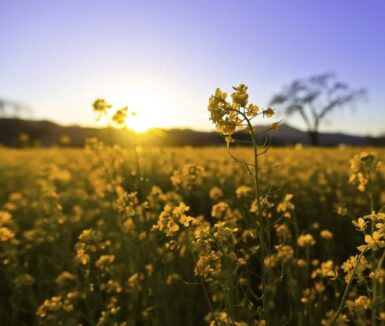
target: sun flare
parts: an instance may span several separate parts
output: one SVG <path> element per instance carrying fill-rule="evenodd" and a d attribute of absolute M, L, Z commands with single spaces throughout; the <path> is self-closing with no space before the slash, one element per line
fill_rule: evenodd
<path fill-rule="evenodd" d="M 149 120 L 144 119 L 144 117 L 139 115 L 139 117 L 137 111 L 133 111 L 132 114 L 129 114 L 126 120 L 126 124 L 128 128 L 138 133 L 142 133 L 145 132 L 150 129 L 153 128 L 152 125 L 153 123 L 150 118 Z"/>
<path fill-rule="evenodd" d="M 151 83 L 146 83 L 128 87 L 119 87 L 105 95 L 109 103 L 111 103 L 114 108 L 120 108 L 128 105 L 128 115 L 126 121 L 127 128 L 139 133 L 142 133 L 153 128 L 170 128 L 175 120 L 176 112 L 175 104 L 171 103 L 166 90 L 162 90 L 159 86 L 155 86 Z"/>

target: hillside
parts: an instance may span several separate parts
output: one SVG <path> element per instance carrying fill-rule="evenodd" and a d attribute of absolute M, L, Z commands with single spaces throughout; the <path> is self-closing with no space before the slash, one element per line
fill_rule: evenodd
<path fill-rule="evenodd" d="M 26 143 L 29 145 L 49 147 L 59 144 L 60 139 L 63 135 L 70 136 L 70 146 L 80 147 L 84 145 L 86 139 L 92 137 L 96 137 L 107 143 L 115 143 L 126 145 L 133 141 L 133 137 L 131 133 L 126 131 L 110 128 L 94 128 L 74 126 L 62 126 L 49 121 L 44 121 L 25 120 L 13 118 L 2 118 L 0 121 L 0 144 L 5 146 L 16 147 L 22 145 L 18 137 L 22 134 L 26 134 L 30 137 Z M 137 142 L 144 146 L 148 145 L 163 146 L 223 146 L 224 142 L 221 136 L 216 132 L 205 132 L 186 129 L 154 129 L 145 133 L 137 136 Z M 323 146 L 336 146 L 340 144 L 361 145 L 374 145 L 383 146 L 385 143 L 385 138 L 371 138 L 340 133 L 320 133 L 320 144 Z M 272 145 L 281 146 L 297 144 L 309 145 L 309 142 L 307 133 L 283 123 L 279 129 L 270 134 L 270 141 Z M 246 140 L 248 135 L 239 131 L 234 138 L 242 140 Z M 266 127 L 262 126 L 256 126 L 256 132 L 262 132 Z"/>

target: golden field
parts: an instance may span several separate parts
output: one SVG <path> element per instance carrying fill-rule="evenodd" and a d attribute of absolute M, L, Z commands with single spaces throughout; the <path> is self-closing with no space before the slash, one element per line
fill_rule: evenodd
<path fill-rule="evenodd" d="M 268 320 L 270 325 L 352 325 L 383 324 L 385 319 L 384 214 L 381 209 L 385 204 L 385 172 L 380 163 L 364 167 L 366 158 L 381 160 L 385 158 L 385 149 L 341 147 L 337 149 L 309 148 L 273 148 L 259 158 L 261 208 L 256 206 L 253 179 L 241 160 L 252 161 L 252 151 L 248 148 L 235 148 L 230 151 L 240 162 L 236 161 L 225 148 L 136 148 L 106 147 L 94 139 L 83 149 L 54 148 L 50 149 L 0 149 L 0 325 L 265 325 Z M 264 256 L 260 256 L 259 217 L 266 223 Z M 347 284 L 349 288 L 338 316 L 333 320 Z M 354 164 L 351 159 L 361 152 L 377 154 L 357 156 Z M 260 275 L 265 278 L 263 289 Z"/>

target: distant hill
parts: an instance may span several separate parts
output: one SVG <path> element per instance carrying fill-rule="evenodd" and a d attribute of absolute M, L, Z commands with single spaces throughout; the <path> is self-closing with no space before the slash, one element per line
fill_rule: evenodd
<path fill-rule="evenodd" d="M 42 121 L 26 120 L 11 118 L 2 118 L 0 121 L 0 144 L 12 147 L 19 147 L 23 144 L 20 138 L 21 133 L 29 136 L 24 141 L 24 145 L 48 147 L 58 145 L 63 135 L 70 137 L 70 146 L 81 147 L 84 145 L 87 138 L 96 137 L 107 143 L 115 143 L 127 145 L 133 142 L 133 134 L 125 130 L 121 130 L 110 128 L 94 128 L 74 126 L 62 126 L 49 121 Z M 216 132 L 204 132 L 187 129 L 153 129 L 144 134 L 137 135 L 137 142 L 142 145 L 167 146 L 224 146 L 224 139 Z M 320 144 L 323 146 L 336 146 L 341 144 L 360 145 L 370 145 L 385 146 L 385 137 L 373 138 L 337 133 L 320 133 Z M 304 145 L 310 145 L 307 133 L 283 123 L 279 129 L 270 133 L 270 144 L 277 146 L 284 146 L 300 143 Z M 243 132 L 238 132 L 235 136 L 236 139 L 243 140 L 248 140 L 248 135 Z M 255 126 L 256 132 L 263 132 L 267 126 Z M 240 146 L 248 143 L 240 142 Z"/>

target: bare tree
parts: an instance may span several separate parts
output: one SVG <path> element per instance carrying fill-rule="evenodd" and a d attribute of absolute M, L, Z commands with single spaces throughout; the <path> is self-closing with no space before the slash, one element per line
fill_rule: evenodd
<path fill-rule="evenodd" d="M 7 100 L 0 98 L 0 118 L 5 117 L 17 117 L 23 112 L 30 112 L 30 110 L 26 105 L 13 101 Z"/>
<path fill-rule="evenodd" d="M 319 129 L 320 125 L 325 119 L 334 109 L 341 108 L 356 101 L 367 92 L 363 89 L 353 89 L 345 83 L 339 82 L 333 74 L 327 73 L 326 74 L 316 75 L 306 79 L 294 81 L 280 93 L 275 95 L 269 103 L 273 106 L 281 106 L 285 107 L 287 115 L 298 113 L 302 118 L 306 124 L 308 133 L 310 138 L 311 144 L 315 146 L 319 145 Z"/>

